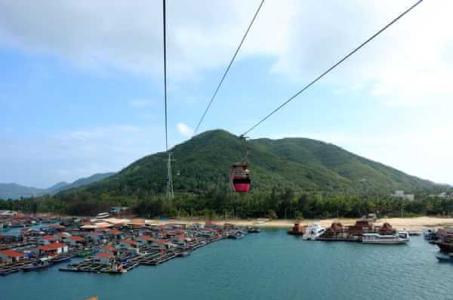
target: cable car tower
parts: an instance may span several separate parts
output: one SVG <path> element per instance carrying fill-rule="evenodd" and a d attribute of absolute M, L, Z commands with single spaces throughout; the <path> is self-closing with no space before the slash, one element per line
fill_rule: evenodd
<path fill-rule="evenodd" d="M 166 45 L 166 0 L 162 0 L 163 16 L 163 44 L 164 76 L 164 93 L 165 115 L 165 140 L 166 152 L 168 153 L 167 168 L 167 180 L 166 193 L 167 199 L 173 199 L 174 197 L 173 183 L 171 161 L 172 163 L 172 153 L 168 151 L 168 129 L 167 106 L 167 68 Z"/>
<path fill-rule="evenodd" d="M 167 168 L 167 182 L 166 193 L 167 199 L 173 199 L 174 197 L 174 193 L 172 175 L 172 167 L 171 162 L 173 161 L 171 152 L 168 153 Z"/>

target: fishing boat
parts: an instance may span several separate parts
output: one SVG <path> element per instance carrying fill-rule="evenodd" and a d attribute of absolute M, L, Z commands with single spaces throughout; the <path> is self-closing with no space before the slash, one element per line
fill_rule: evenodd
<path fill-rule="evenodd" d="M 22 271 L 27 272 L 31 271 L 35 271 L 45 269 L 49 267 L 50 265 L 51 264 L 47 261 L 39 261 L 41 262 L 36 262 L 32 264 L 27 265 L 23 267 L 22 266 Z"/>
<path fill-rule="evenodd" d="M 304 234 L 306 226 L 300 225 L 300 223 L 295 223 L 293 227 L 289 230 L 288 231 L 287 233 L 291 235 L 297 235 L 299 236 Z"/>
<path fill-rule="evenodd" d="M 306 240 L 315 240 L 319 238 L 326 230 L 326 228 L 318 224 L 310 224 L 306 229 L 303 235 L 303 239 Z"/>
<path fill-rule="evenodd" d="M 440 228 L 436 233 L 436 239 L 433 243 L 437 245 L 440 249 L 441 252 L 448 253 L 453 253 L 453 228 Z"/>
<path fill-rule="evenodd" d="M 397 232 L 396 234 L 392 234 L 382 235 L 378 233 L 364 233 L 362 236 L 362 243 L 371 244 L 393 245 L 398 244 L 405 244 L 409 242 L 410 238 L 409 233 L 404 231 L 400 231 L 402 232 Z"/>

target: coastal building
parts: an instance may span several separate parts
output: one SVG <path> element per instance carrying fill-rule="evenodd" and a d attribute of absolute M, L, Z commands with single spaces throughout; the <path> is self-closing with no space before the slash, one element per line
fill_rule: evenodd
<path fill-rule="evenodd" d="M 40 244 L 45 245 L 57 242 L 61 240 L 61 237 L 58 235 L 45 235 L 40 237 Z"/>
<path fill-rule="evenodd" d="M 68 247 L 66 244 L 62 243 L 53 243 L 49 244 L 38 247 L 39 253 L 40 255 L 45 256 L 53 256 L 66 253 L 68 252 Z"/>
<path fill-rule="evenodd" d="M 1 250 L 0 253 L 0 262 L 5 264 L 9 264 L 14 262 L 18 262 L 24 259 L 25 255 L 22 253 L 15 250 L 8 249 L 10 250 Z"/>

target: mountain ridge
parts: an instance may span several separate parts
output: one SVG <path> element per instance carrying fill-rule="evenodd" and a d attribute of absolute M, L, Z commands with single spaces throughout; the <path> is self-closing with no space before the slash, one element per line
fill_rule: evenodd
<path fill-rule="evenodd" d="M 59 182 L 47 188 L 39 188 L 21 185 L 16 183 L 0 183 L 0 199 L 10 199 L 14 200 L 22 198 L 38 197 L 45 195 L 53 195 L 59 192 L 79 187 L 99 181 L 115 174 L 114 172 L 108 172 L 106 173 L 97 173 L 87 177 L 80 178 L 71 183 L 63 182 L 65 181 Z"/>
<path fill-rule="evenodd" d="M 359 193 L 363 192 L 388 194 L 395 190 L 404 190 L 408 192 L 443 189 L 445 186 L 412 176 L 393 168 L 357 155 L 333 144 L 306 138 L 286 138 L 275 140 L 263 138 L 249 140 L 247 144 L 250 151 L 249 159 L 253 185 L 252 191 L 270 191 L 275 188 L 282 189 L 290 188 L 296 191 L 319 191 L 349 193 Z M 204 132 L 170 149 L 175 159 L 173 164 L 175 192 L 200 194 L 213 189 L 226 191 L 229 189 L 228 174 L 231 164 L 242 159 L 246 151 L 246 146 L 238 137 L 224 130 L 218 129 Z M 107 193 L 113 196 L 131 196 L 142 198 L 150 194 L 164 194 L 166 185 L 166 152 L 159 152 L 139 159 L 106 180 L 71 191 L 84 191 L 96 196 Z"/>

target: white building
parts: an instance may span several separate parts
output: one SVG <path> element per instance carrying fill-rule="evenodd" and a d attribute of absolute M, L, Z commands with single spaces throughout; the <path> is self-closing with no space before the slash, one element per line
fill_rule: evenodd
<path fill-rule="evenodd" d="M 391 196 L 395 198 L 398 198 L 406 200 L 413 201 L 415 198 L 414 194 L 404 194 L 406 193 L 402 190 L 396 190 Z"/>

